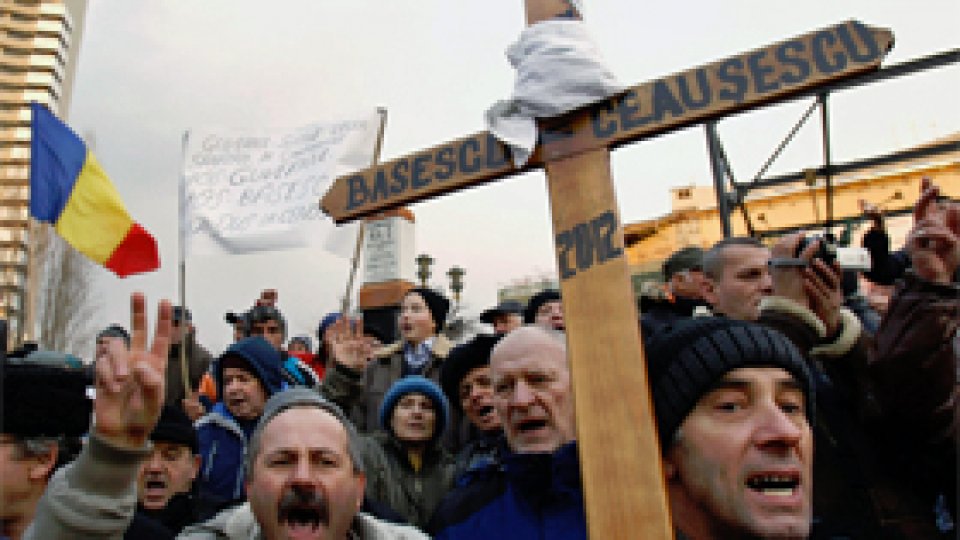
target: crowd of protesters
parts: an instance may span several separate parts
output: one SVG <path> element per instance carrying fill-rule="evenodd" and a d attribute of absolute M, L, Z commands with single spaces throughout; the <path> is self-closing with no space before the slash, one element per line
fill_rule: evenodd
<path fill-rule="evenodd" d="M 587 538 L 587 524 L 578 458 L 577 433 L 561 296 L 555 289 L 539 292 L 525 304 L 505 300 L 480 316 L 492 329 L 454 344 L 444 333 L 451 303 L 438 291 L 414 287 L 400 301 L 396 338 L 350 315 L 333 312 L 321 319 L 315 336 L 290 336 L 274 290 L 265 292 L 248 311 L 226 313 L 235 341 L 217 356 L 198 344 L 189 309 L 159 302 L 154 331 L 148 330 L 146 300 L 134 294 L 129 329 L 112 324 L 97 335 L 93 378 L 68 355 L 33 350 L 10 355 L 1 366 L 3 403 L 0 437 L 0 540 L 89 538 L 270 540 L 307 538 L 406 539 Z M 795 233 L 768 245 L 747 237 L 726 238 L 708 249 L 685 247 L 666 259 L 662 294 L 640 300 L 640 327 L 667 494 L 676 538 L 696 540 L 748 538 L 899 539 L 955 538 L 957 534 L 957 391 L 960 373 L 960 204 L 942 198 L 937 187 L 924 179 L 905 246 L 892 250 L 879 213 L 867 208 L 872 227 L 863 240 L 873 259 L 869 272 L 846 270 L 831 259 L 828 241 Z M 873 306 L 856 293 L 858 279 L 893 287 L 888 301 Z"/>

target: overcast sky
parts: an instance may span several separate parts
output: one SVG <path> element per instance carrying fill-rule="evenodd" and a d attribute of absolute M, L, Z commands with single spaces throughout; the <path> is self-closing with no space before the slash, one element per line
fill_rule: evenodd
<path fill-rule="evenodd" d="M 163 265 L 161 271 L 121 280 L 97 270 L 103 317 L 96 325 L 127 321 L 129 292 L 143 289 L 151 300 L 177 296 L 177 196 L 183 131 L 200 127 L 296 126 L 341 111 L 384 105 L 389 111 L 382 159 L 387 160 L 483 129 L 483 110 L 512 90 L 513 74 L 503 52 L 524 27 L 522 1 L 468 2 L 437 0 L 164 1 L 92 0 L 89 8 L 69 122 L 81 135 L 94 134 L 97 157 L 117 186 L 133 216 L 158 237 Z M 740 0 L 648 3 L 631 0 L 586 1 L 586 24 L 620 83 L 633 85 L 854 18 L 868 24 L 893 29 L 897 43 L 885 63 L 896 63 L 956 47 L 960 2 L 948 0 L 906 2 L 899 0 L 777 2 Z M 416 205 L 416 250 L 435 257 L 435 283 L 446 286 L 445 271 L 455 264 L 466 268 L 465 308 L 475 313 L 495 303 L 497 288 L 517 278 L 555 272 L 545 180 L 539 171 Z M 218 353 L 230 338 L 223 312 L 248 307 L 262 288 L 276 288 L 293 333 L 313 333 L 320 316 L 335 307 L 347 280 L 348 262 L 323 252 L 301 250 L 217 259 L 194 257 L 187 261 L 187 302 L 194 312 L 202 343 Z M 960 69 L 953 67 L 838 94 L 831 101 L 834 159 L 839 162 L 886 153 L 960 130 Z M 702 128 L 693 128 L 613 153 L 614 177 L 624 222 L 648 219 L 669 212 L 669 187 L 711 182 Z M 797 102 L 720 122 L 719 131 L 738 177 L 751 177 L 808 106 Z M 821 164 L 818 126 L 814 121 L 802 133 L 771 172 L 786 172 Z"/>

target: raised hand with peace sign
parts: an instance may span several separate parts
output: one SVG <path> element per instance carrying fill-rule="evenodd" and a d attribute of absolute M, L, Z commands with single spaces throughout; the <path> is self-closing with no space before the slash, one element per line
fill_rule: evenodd
<path fill-rule="evenodd" d="M 132 334 L 131 345 L 128 350 L 122 341 L 116 340 L 96 360 L 96 396 L 94 406 L 95 423 L 93 432 L 104 441 L 117 447 L 135 449 L 142 448 L 158 419 L 164 398 L 165 375 L 171 330 L 171 304 L 165 300 L 160 302 L 152 344 L 147 348 L 148 337 L 145 298 L 141 293 L 134 293 L 131 298 L 131 324 Z"/>

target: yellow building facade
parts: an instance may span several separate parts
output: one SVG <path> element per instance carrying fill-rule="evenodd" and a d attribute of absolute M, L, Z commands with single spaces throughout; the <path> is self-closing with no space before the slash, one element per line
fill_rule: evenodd
<path fill-rule="evenodd" d="M 885 212 L 899 216 L 887 220 L 893 248 L 901 246 L 910 225 L 910 216 L 906 214 L 918 197 L 921 178 L 929 177 L 942 188 L 944 194 L 955 200 L 960 199 L 960 132 L 945 139 L 934 141 L 917 149 L 929 147 L 948 148 L 925 157 L 902 160 L 885 165 L 849 171 L 832 179 L 834 220 L 841 221 L 861 216 L 860 199 L 879 205 Z M 633 275 L 648 279 L 660 271 L 661 264 L 671 253 L 685 246 L 709 247 L 723 238 L 713 185 L 707 186 L 686 186 L 671 189 L 672 210 L 666 216 L 627 224 L 624 228 L 626 252 Z M 817 177 L 754 191 L 745 200 L 745 207 L 757 235 L 774 237 L 776 232 L 793 229 L 818 230 L 817 223 L 823 224 L 827 215 L 825 178 Z M 747 235 L 747 225 L 740 210 L 735 210 L 730 218 L 733 235 Z M 867 224 L 853 226 L 855 239 L 860 236 Z"/>

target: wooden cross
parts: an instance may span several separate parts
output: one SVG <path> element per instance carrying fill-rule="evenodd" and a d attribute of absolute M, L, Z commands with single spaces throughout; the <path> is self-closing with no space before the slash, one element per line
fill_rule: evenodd
<path fill-rule="evenodd" d="M 893 42 L 892 32 L 851 21 L 633 87 L 617 95 L 556 118 L 539 121 L 540 143 L 526 166 L 513 167 L 508 149 L 487 132 L 477 133 L 337 179 L 320 204 L 338 224 L 543 166 L 546 170 L 576 406 L 578 440 L 589 534 L 596 539 L 630 538 L 657 539 L 673 538 L 636 310 L 610 169 L 611 148 L 794 96 L 832 82 L 878 68 Z M 579 16 L 565 0 L 525 0 L 527 25 L 553 18 Z"/>

